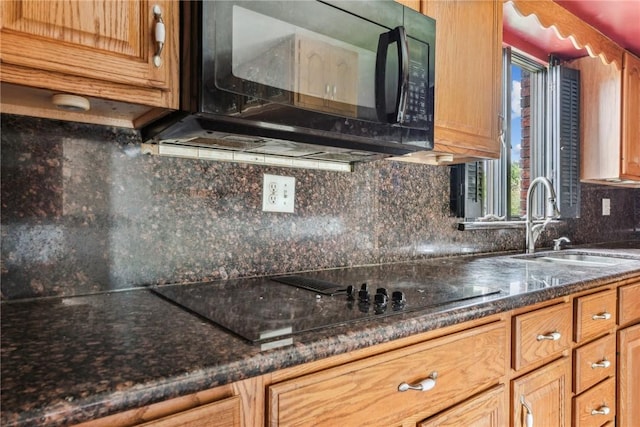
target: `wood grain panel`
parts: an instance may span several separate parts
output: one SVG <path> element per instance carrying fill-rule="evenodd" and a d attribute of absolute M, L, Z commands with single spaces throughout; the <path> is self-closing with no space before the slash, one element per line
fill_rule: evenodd
<path fill-rule="evenodd" d="M 595 58 L 586 57 L 568 63 L 570 67 L 580 70 L 581 92 L 581 115 L 580 119 L 581 131 L 581 180 L 619 178 L 621 150 L 620 146 L 621 134 L 621 113 L 620 108 L 622 96 L 621 89 L 622 84 L 620 71 L 611 65 L 604 65 Z"/>
<path fill-rule="evenodd" d="M 145 55 L 142 49 L 144 41 L 148 40 L 149 34 L 139 35 L 140 29 L 146 26 L 146 21 L 141 21 L 141 2 L 131 1 L 95 0 L 88 1 L 58 0 L 32 1 L 8 1 L 4 9 L 3 28 L 19 33 L 28 34 L 36 38 L 52 39 L 93 49 L 120 53 L 124 55 L 137 56 Z"/>
<path fill-rule="evenodd" d="M 574 398 L 573 407 L 573 419 L 575 427 L 600 427 L 606 422 L 614 420 L 616 411 L 615 404 L 615 378 L 609 378 L 609 379 L 580 395 Z M 600 411 L 604 410 L 608 408 L 608 414 L 593 413 L 593 411 Z"/>
<path fill-rule="evenodd" d="M 205 405 L 154 421 L 140 425 L 146 427 L 180 427 L 184 426 L 195 427 L 240 427 L 241 423 L 240 412 L 240 399 L 237 395 L 223 400 Z"/>
<path fill-rule="evenodd" d="M 571 305 L 567 303 L 560 304 L 519 315 L 514 317 L 513 322 L 514 343 L 513 348 L 513 365 L 515 370 L 520 370 L 536 363 L 561 354 L 569 348 L 571 343 L 572 317 Z M 555 332 L 560 333 L 560 340 L 539 340 L 538 335 L 548 335 Z"/>
<path fill-rule="evenodd" d="M 522 397 L 532 410 L 534 426 L 555 427 L 567 427 L 571 425 L 570 396 L 571 363 L 569 358 L 564 358 L 547 365 L 524 376 L 512 381 L 512 413 L 511 426 L 525 426 L 526 412 L 521 402 Z"/>
<path fill-rule="evenodd" d="M 461 1 L 427 1 L 423 3 L 423 12 L 436 20 L 435 121 L 435 151 L 443 153 L 473 152 L 488 157 L 495 157 L 500 151 L 498 136 L 498 122 L 500 103 L 502 24 L 502 3 L 498 1 Z"/>
<path fill-rule="evenodd" d="M 3 42 L 0 56 L 3 66 L 0 78 L 3 82 L 115 100 L 168 108 L 177 108 L 179 84 L 179 4 L 176 0 L 139 1 L 75 0 L 43 1 L 10 0 L 0 2 L 0 36 Z M 151 61 L 157 47 L 152 37 L 155 22 L 152 9 L 156 4 L 161 7 L 167 35 L 162 55 L 163 61 L 161 67 L 155 67 Z M 143 95 L 138 101 L 129 91 L 137 91 Z M 55 82 L 63 82 L 71 80 L 71 85 L 55 86 Z"/>
<path fill-rule="evenodd" d="M 625 51 L 623 59 L 624 64 L 623 73 L 622 136 L 622 178 L 640 180 L 640 59 Z"/>
<path fill-rule="evenodd" d="M 269 387 L 269 422 L 271 426 L 312 426 L 360 425 L 365 416 L 369 426 L 389 426 L 411 416 L 427 417 L 496 383 L 504 373 L 506 360 L 506 324 L 499 323 L 473 329 L 397 351 L 381 357 L 377 356 L 350 364 L 347 369 L 332 369 L 278 384 Z M 436 386 L 428 391 L 398 391 L 398 387 L 402 382 L 416 383 L 430 376 L 431 372 L 437 372 Z"/>
<path fill-rule="evenodd" d="M 418 424 L 418 427 L 457 427 L 461 426 L 476 427 L 500 427 L 507 424 L 508 415 L 505 404 L 506 386 L 500 385 L 445 412 Z"/>
<path fill-rule="evenodd" d="M 616 290 L 613 289 L 608 291 L 598 293 L 577 298 L 575 301 L 575 320 L 574 337 L 575 341 L 579 343 L 607 332 L 615 330 L 617 313 Z M 608 319 L 603 319 L 598 316 L 608 316 Z"/>
<path fill-rule="evenodd" d="M 574 372 L 573 379 L 574 385 L 573 389 L 576 394 L 581 393 L 606 378 L 615 376 L 616 370 L 616 341 L 615 334 L 610 334 L 595 341 L 574 350 Z M 603 363 L 605 360 L 609 363 L 608 367 L 597 366 L 593 367 L 593 363 Z"/>
<path fill-rule="evenodd" d="M 619 294 L 618 299 L 619 303 L 618 312 L 618 326 L 624 326 L 640 320 L 640 282 L 635 283 L 619 287 L 618 290 Z"/>
<path fill-rule="evenodd" d="M 640 389 L 639 372 L 640 374 L 640 324 L 634 326 L 628 327 L 618 332 L 618 349 L 619 353 L 618 368 L 618 405 L 617 410 L 619 427 L 635 427 L 640 426 Z"/>

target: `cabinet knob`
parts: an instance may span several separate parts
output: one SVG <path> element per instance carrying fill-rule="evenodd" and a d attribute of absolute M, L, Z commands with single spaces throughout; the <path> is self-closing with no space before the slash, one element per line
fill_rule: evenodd
<path fill-rule="evenodd" d="M 598 362 L 595 362 L 591 364 L 592 369 L 599 368 L 609 368 L 611 364 L 612 363 L 608 360 L 604 359 Z"/>
<path fill-rule="evenodd" d="M 607 320 L 611 319 L 612 316 L 611 313 L 606 312 L 602 312 L 602 313 L 592 315 L 592 319 L 595 320 Z"/>
<path fill-rule="evenodd" d="M 591 415 L 609 415 L 610 411 L 610 408 L 605 405 L 604 405 L 599 408 L 591 411 Z"/>
<path fill-rule="evenodd" d="M 155 24 L 155 35 L 156 51 L 153 57 L 153 62 L 155 67 L 159 67 L 162 65 L 162 61 L 161 54 L 165 43 L 166 35 L 165 27 L 164 22 L 162 16 L 162 11 L 160 5 L 153 5 L 153 12 L 156 23 Z"/>
<path fill-rule="evenodd" d="M 438 375 L 435 371 L 430 374 L 430 376 L 423 380 L 415 384 L 409 384 L 405 382 L 401 383 L 398 387 L 398 391 L 403 392 L 410 390 L 423 391 L 427 391 L 433 389 L 436 385 L 436 380 Z"/>
<path fill-rule="evenodd" d="M 536 339 L 539 341 L 548 340 L 552 341 L 556 341 L 560 340 L 561 336 L 562 335 L 558 332 L 552 332 L 552 333 L 545 335 L 542 334 L 538 335 Z"/>

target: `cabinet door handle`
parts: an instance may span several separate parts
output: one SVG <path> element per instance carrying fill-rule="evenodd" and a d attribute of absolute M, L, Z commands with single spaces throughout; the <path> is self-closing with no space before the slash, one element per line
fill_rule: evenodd
<path fill-rule="evenodd" d="M 591 415 L 609 415 L 610 411 L 610 408 L 605 405 L 604 405 L 597 409 L 593 409 L 591 412 Z"/>
<path fill-rule="evenodd" d="M 525 426 L 528 427 L 533 427 L 533 413 L 531 407 L 526 401 L 524 395 L 521 395 L 520 401 L 526 412 L 525 421 Z"/>
<path fill-rule="evenodd" d="M 409 384 L 405 382 L 401 383 L 398 387 L 398 391 L 403 392 L 410 390 L 423 391 L 427 391 L 433 389 L 436 385 L 436 380 L 438 375 L 435 371 L 430 374 L 430 376 L 419 382 L 415 384 Z"/>
<path fill-rule="evenodd" d="M 612 363 L 608 360 L 604 359 L 598 362 L 595 362 L 591 364 L 592 369 L 599 368 L 609 368 L 611 364 Z"/>
<path fill-rule="evenodd" d="M 153 12 L 156 23 L 155 24 L 155 35 L 156 51 L 153 57 L 153 62 L 155 67 L 160 67 L 162 64 L 162 60 L 161 55 L 165 42 L 166 36 L 165 25 L 162 16 L 162 10 L 159 5 L 153 5 Z"/>
<path fill-rule="evenodd" d="M 602 313 L 592 315 L 592 319 L 595 320 L 607 320 L 611 319 L 612 316 L 611 313 L 606 312 L 602 312 Z"/>
<path fill-rule="evenodd" d="M 561 334 L 560 333 L 556 331 L 546 335 L 541 334 L 537 336 L 537 340 L 539 341 L 548 340 L 552 341 L 556 341 L 560 340 L 561 336 Z"/>

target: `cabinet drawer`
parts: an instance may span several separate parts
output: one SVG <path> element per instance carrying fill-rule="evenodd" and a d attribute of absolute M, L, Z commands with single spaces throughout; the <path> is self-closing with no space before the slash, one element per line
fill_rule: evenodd
<path fill-rule="evenodd" d="M 191 427 L 240 427 L 240 397 L 235 396 L 222 400 L 207 404 L 182 412 L 145 423 L 141 426 L 150 427 L 178 427 L 187 425 Z"/>
<path fill-rule="evenodd" d="M 615 328 L 616 316 L 616 292 L 613 290 L 598 293 L 577 298 L 575 302 L 576 323 L 575 328 L 575 341 L 579 343 L 589 338 L 597 336 L 612 330 Z"/>
<path fill-rule="evenodd" d="M 508 416 L 505 405 L 505 398 L 506 388 L 503 384 L 474 398 L 469 399 L 453 408 L 426 420 L 418 424 L 418 427 L 443 427 L 476 426 L 499 427 L 507 424 Z"/>
<path fill-rule="evenodd" d="M 513 317 L 514 326 L 513 363 L 514 369 L 519 370 L 549 357 L 561 354 L 569 348 L 571 340 L 572 320 L 571 306 L 567 302 Z"/>
<path fill-rule="evenodd" d="M 577 427 L 598 427 L 615 418 L 615 378 L 609 378 L 609 379 L 580 395 L 574 398 L 573 413 L 574 425 Z"/>
<path fill-rule="evenodd" d="M 614 334 L 610 334 L 595 341 L 579 348 L 574 351 L 574 392 L 578 394 L 589 388 L 608 377 L 614 377 L 616 370 L 616 342 Z"/>
<path fill-rule="evenodd" d="M 498 378 L 505 374 L 507 360 L 506 351 L 506 326 L 503 321 L 458 333 L 402 349 L 287 381 L 269 387 L 269 422 L 271 426 L 293 426 L 312 425 L 316 426 L 361 425 L 365 419 L 368 426 L 378 425 L 387 426 L 411 416 L 427 417 L 467 398 L 498 382 Z M 416 384 L 428 378 L 433 372 L 437 372 L 434 387 L 426 391 L 398 391 L 402 383 Z"/>
<path fill-rule="evenodd" d="M 618 324 L 622 326 L 633 323 L 640 320 L 640 281 L 629 285 L 623 286 L 618 289 L 619 293 L 619 317 Z"/>

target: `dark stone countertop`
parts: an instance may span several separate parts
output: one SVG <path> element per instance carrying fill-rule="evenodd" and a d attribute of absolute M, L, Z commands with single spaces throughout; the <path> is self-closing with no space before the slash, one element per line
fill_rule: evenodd
<path fill-rule="evenodd" d="M 292 366 L 523 306 L 593 288 L 608 282 L 640 275 L 640 246 L 636 243 L 594 248 L 589 253 L 615 253 L 629 258 L 629 262 L 605 267 L 583 266 L 530 262 L 504 255 L 439 258 L 418 262 L 429 266 L 431 280 L 445 281 L 452 285 L 470 283 L 501 288 L 501 293 L 419 311 L 343 325 L 296 335 L 292 345 L 265 351 L 170 303 L 143 288 L 84 296 L 2 303 L 1 368 L 1 425 L 67 425 L 100 417 Z M 409 268 L 417 262 L 392 265 L 394 269 Z M 253 280 L 260 284 L 265 278 L 257 278 Z"/>

